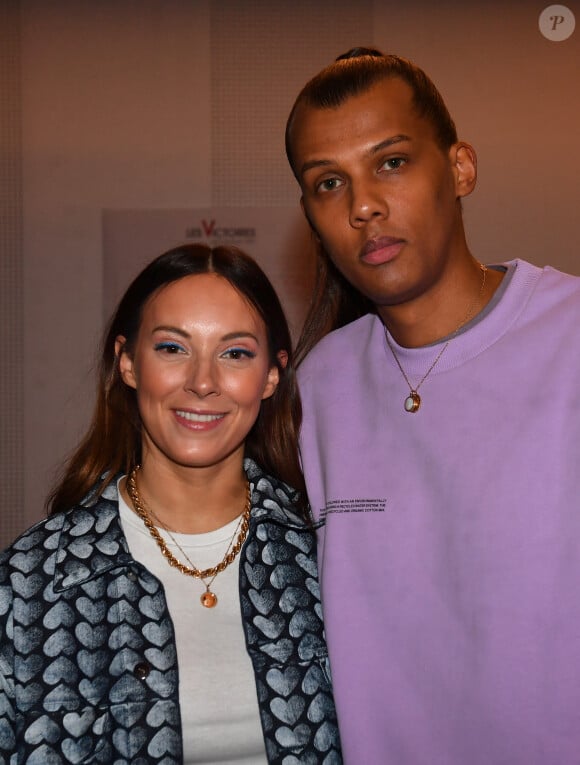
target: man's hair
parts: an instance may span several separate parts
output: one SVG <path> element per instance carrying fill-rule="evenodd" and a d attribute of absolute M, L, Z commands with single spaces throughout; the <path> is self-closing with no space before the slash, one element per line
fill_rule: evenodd
<path fill-rule="evenodd" d="M 384 79 L 397 78 L 408 84 L 412 92 L 413 105 L 419 116 L 425 119 L 432 125 L 438 145 L 446 152 L 458 140 L 455 124 L 438 90 L 424 71 L 407 59 L 395 55 L 385 54 L 374 48 L 355 47 L 341 55 L 309 81 L 298 95 L 287 122 L 285 139 L 287 157 L 293 171 L 298 178 L 293 156 L 292 131 L 295 117 L 300 108 L 331 109 L 339 107 L 350 98 L 364 93 Z M 317 342 L 331 331 L 376 310 L 371 301 L 357 291 L 342 275 L 334 265 L 318 241 L 316 278 L 313 297 L 296 350 L 296 362 L 300 363 Z"/>
<path fill-rule="evenodd" d="M 337 108 L 350 98 L 364 93 L 377 83 L 385 79 L 398 78 L 408 84 L 413 93 L 413 104 L 419 115 L 430 122 L 435 132 L 436 139 L 443 150 L 448 150 L 457 140 L 457 134 L 454 122 L 438 90 L 424 71 L 407 59 L 394 55 L 382 53 L 376 49 L 359 47 L 352 49 L 341 55 L 306 84 L 296 99 L 286 125 L 286 153 L 292 169 L 296 173 L 293 160 L 291 130 L 297 110 L 302 106 L 324 109 Z"/>

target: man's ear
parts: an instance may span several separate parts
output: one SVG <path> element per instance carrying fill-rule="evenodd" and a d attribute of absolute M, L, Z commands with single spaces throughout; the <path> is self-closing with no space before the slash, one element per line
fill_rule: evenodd
<path fill-rule="evenodd" d="M 124 336 L 118 335 L 115 341 L 115 354 L 118 362 L 120 375 L 124 383 L 130 387 L 136 389 L 137 385 L 133 360 L 126 349 L 126 339 Z"/>
<path fill-rule="evenodd" d="M 477 158 L 475 150 L 470 144 L 464 142 L 460 142 L 453 145 L 450 150 L 450 158 L 455 178 L 456 191 L 457 199 L 468 195 L 474 190 L 477 180 Z"/>

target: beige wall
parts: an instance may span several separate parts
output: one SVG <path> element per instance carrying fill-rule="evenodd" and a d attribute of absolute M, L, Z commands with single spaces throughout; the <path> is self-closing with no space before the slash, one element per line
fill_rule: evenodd
<path fill-rule="evenodd" d="M 19 155 L 22 169 L 21 258 L 14 268 L 24 297 L 23 358 L 7 359 L 13 383 L 0 405 L 13 411 L 15 390 L 23 394 L 14 441 L 13 462 L 3 473 L 15 488 L 2 512 L 1 543 L 42 515 L 42 502 L 56 465 L 84 428 L 94 388 L 91 365 L 101 326 L 102 284 L 102 209 L 281 206 L 297 204 L 298 193 L 284 160 L 283 125 L 295 94 L 308 77 L 342 51 L 355 44 L 371 44 L 415 59 L 436 79 L 454 114 L 462 137 L 474 142 L 480 158 L 480 188 L 464 205 L 474 254 L 488 262 L 521 256 L 579 273 L 580 228 L 575 208 L 580 169 L 578 84 L 580 27 L 565 43 L 548 42 L 538 31 L 537 18 L 545 4 L 522 0 L 460 2 L 312 1 L 89 0 L 11 0 L 20 7 L 19 67 L 4 74 L 18 93 L 22 127 Z M 25 455 L 23 480 L 19 475 L 18 449 Z M 568 2 L 580 24 L 580 3 Z"/>
<path fill-rule="evenodd" d="M 464 207 L 472 249 L 481 260 L 493 261 L 524 257 L 540 265 L 549 264 L 580 275 L 580 225 L 577 213 L 580 171 L 580 1 L 563 3 L 575 13 L 576 31 L 568 40 L 558 43 L 549 41 L 538 32 L 538 14 L 551 3 L 528 0 L 441 2 L 415 0 L 404 4 L 375 3 L 374 38 L 378 44 L 415 60 L 435 79 L 456 121 L 460 137 L 475 144 L 479 161 L 479 185 Z"/>

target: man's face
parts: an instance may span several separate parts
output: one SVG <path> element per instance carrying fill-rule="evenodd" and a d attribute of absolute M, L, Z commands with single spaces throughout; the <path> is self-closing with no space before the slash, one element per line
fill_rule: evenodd
<path fill-rule="evenodd" d="M 475 182 L 475 158 L 470 147 L 459 143 L 446 152 L 437 143 L 433 126 L 414 109 L 411 88 L 399 78 L 390 78 L 376 84 L 364 93 L 350 98 L 337 108 L 320 109 L 302 105 L 297 111 L 290 133 L 294 166 L 302 191 L 302 203 L 305 213 L 333 262 L 350 283 L 379 307 L 400 304 L 424 295 L 447 274 L 451 274 L 453 261 L 465 253 L 459 197 L 471 191 Z M 465 183 L 466 166 L 471 177 L 471 183 Z"/>

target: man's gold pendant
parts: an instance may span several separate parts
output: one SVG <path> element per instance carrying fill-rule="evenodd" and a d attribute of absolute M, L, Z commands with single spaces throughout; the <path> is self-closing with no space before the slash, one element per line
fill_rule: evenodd
<path fill-rule="evenodd" d="M 406 412 L 413 413 L 417 412 L 420 407 L 421 403 L 421 399 L 419 395 L 415 390 L 411 390 L 410 395 L 405 399 L 404 406 Z"/>

